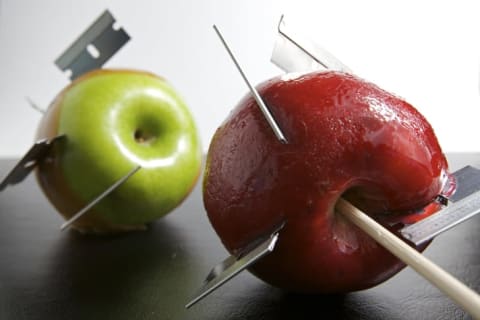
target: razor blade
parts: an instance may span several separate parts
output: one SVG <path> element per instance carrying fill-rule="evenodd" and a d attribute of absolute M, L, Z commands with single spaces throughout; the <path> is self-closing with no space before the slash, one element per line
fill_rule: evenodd
<path fill-rule="evenodd" d="M 453 173 L 456 180 L 457 188 L 454 194 L 448 198 L 448 205 L 444 208 L 436 213 L 414 224 L 407 226 L 400 230 L 400 233 L 403 237 L 417 246 L 430 240 L 442 233 L 471 218 L 480 212 L 480 170 L 471 166 L 467 166 Z"/>
<path fill-rule="evenodd" d="M 70 70 L 70 79 L 72 80 L 88 71 L 102 67 L 104 63 L 108 60 L 129 41 L 130 37 L 123 28 L 115 29 L 114 25 L 116 21 L 107 9 L 72 45 L 58 58 L 55 60 L 55 64 L 63 71 Z"/>
<path fill-rule="evenodd" d="M 11 171 L 7 175 L 0 184 L 0 191 L 2 191 L 8 186 L 17 184 L 21 182 L 26 178 L 39 162 L 43 161 L 47 156 L 49 156 L 53 146 L 66 138 L 63 134 L 50 139 L 43 139 L 35 143 L 22 158 L 20 161 L 18 161 Z"/>
<path fill-rule="evenodd" d="M 260 237 L 251 243 L 243 250 L 239 253 L 230 256 L 211 269 L 202 286 L 186 306 L 186 308 L 189 308 L 204 298 L 244 270 L 273 251 L 278 240 L 280 231 L 284 226 L 286 222 L 283 222 L 275 228 L 272 233 L 265 237 Z"/>

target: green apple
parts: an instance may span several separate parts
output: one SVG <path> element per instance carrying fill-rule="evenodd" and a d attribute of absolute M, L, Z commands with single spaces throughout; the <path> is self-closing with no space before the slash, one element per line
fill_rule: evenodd
<path fill-rule="evenodd" d="M 198 179 L 201 169 L 202 155 L 199 136 L 193 119 L 187 107 L 172 86 L 165 80 L 147 72 L 132 70 L 107 70 L 101 69 L 86 74 L 78 78 L 60 92 L 48 109 L 38 128 L 37 139 L 49 138 L 64 134 L 66 138 L 55 145 L 52 154 L 37 167 L 37 179 L 43 191 L 54 206 L 67 219 L 137 166 L 141 166 L 140 170 L 73 224 L 74 228 L 84 231 L 106 232 L 144 228 L 146 224 L 172 211 L 190 192 Z"/>

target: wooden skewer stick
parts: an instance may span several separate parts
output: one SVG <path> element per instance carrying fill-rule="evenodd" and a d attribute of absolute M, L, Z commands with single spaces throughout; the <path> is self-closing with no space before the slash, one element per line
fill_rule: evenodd
<path fill-rule="evenodd" d="M 474 291 L 410 246 L 360 210 L 344 199 L 340 199 L 337 203 L 336 207 L 336 211 L 340 213 L 377 241 L 381 245 L 394 255 L 412 268 L 423 277 L 447 295 L 472 316 L 476 319 L 480 319 L 480 296 Z"/>

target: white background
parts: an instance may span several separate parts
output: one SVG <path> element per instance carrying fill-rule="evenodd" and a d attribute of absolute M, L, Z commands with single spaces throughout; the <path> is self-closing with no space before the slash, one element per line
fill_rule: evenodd
<path fill-rule="evenodd" d="M 109 61 L 105 67 L 124 67 L 148 70 L 167 78 L 185 98 L 197 122 L 205 150 L 213 133 L 247 89 L 212 29 L 213 23 L 218 25 L 253 83 L 258 83 L 281 72 L 269 62 L 279 17 L 283 12 L 288 21 L 300 21 L 317 42 L 334 54 L 361 76 L 403 97 L 418 108 L 432 124 L 445 152 L 480 152 L 478 125 L 480 112 L 479 99 L 480 15 L 475 1 L 321 1 L 255 1 L 189 0 L 138 1 L 0 0 L 0 157 L 22 155 L 31 144 L 41 115 L 29 107 L 25 101 L 26 95 L 43 107 L 47 106 L 59 90 L 68 83 L 68 78 L 54 66 L 53 62 L 73 40 L 107 8 L 133 39 Z"/>

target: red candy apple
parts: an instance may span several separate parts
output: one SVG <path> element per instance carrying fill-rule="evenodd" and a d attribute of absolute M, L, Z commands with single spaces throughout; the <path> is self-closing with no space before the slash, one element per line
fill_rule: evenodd
<path fill-rule="evenodd" d="M 424 117 L 408 103 L 370 83 L 349 74 L 328 71 L 272 79 L 258 86 L 258 90 L 288 140 L 288 145 L 278 141 L 250 95 L 246 96 L 217 131 L 209 148 L 204 181 L 204 203 L 211 223 L 227 249 L 233 254 L 259 237 L 268 233 L 281 221 L 286 221 L 275 250 L 252 267 L 250 271 L 272 285 L 300 292 L 343 292 L 364 289 L 384 281 L 399 271 L 404 265 L 376 242 L 334 210 L 337 199 L 344 197 L 392 231 L 398 222 L 415 220 L 427 205 L 431 208 L 435 198 L 448 182 L 447 163 L 431 127 Z"/>

